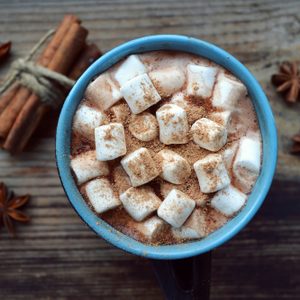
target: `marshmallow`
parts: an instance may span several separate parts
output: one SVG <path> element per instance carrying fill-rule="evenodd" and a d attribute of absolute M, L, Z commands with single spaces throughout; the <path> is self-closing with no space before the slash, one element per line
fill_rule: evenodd
<path fill-rule="evenodd" d="M 229 171 L 231 169 L 233 160 L 235 156 L 237 150 L 238 144 L 239 143 L 234 142 L 232 145 L 224 150 L 222 154 L 224 163 L 227 170 Z"/>
<path fill-rule="evenodd" d="M 95 129 L 95 137 L 96 153 L 97 159 L 103 161 L 112 160 L 118 157 L 126 154 L 126 146 L 124 128 L 122 124 L 118 123 L 111 123 L 109 124 L 100 126 Z"/>
<path fill-rule="evenodd" d="M 239 146 L 233 165 L 233 172 L 235 177 L 239 183 L 243 186 L 243 190 L 250 189 L 259 174 L 260 170 L 261 160 L 261 145 L 258 137 L 254 136 L 245 136 L 240 139 Z"/>
<path fill-rule="evenodd" d="M 217 151 L 221 149 L 225 145 L 227 141 L 227 132 L 226 128 L 211 120 L 206 118 L 201 118 L 192 125 L 191 130 L 194 142 L 201 147 L 210 151 Z"/>
<path fill-rule="evenodd" d="M 146 69 L 142 62 L 140 60 L 137 55 L 130 55 L 119 67 L 115 74 L 115 78 L 120 85 L 121 86 L 123 86 L 126 82 L 139 75 L 146 73 Z"/>
<path fill-rule="evenodd" d="M 149 77 L 150 77 L 154 85 L 161 97 L 168 97 L 179 90 L 183 85 L 185 81 L 185 77 L 182 71 L 175 67 L 168 67 L 168 68 L 156 70 L 149 73 Z"/>
<path fill-rule="evenodd" d="M 157 212 L 158 216 L 174 227 L 177 228 L 181 227 L 186 220 L 192 212 L 196 204 L 195 201 L 190 198 L 182 192 L 176 189 L 172 189 L 171 191 L 164 200 L 159 207 Z"/>
<path fill-rule="evenodd" d="M 231 185 L 226 188 L 220 191 L 215 194 L 211 201 L 211 206 L 226 216 L 230 216 L 232 215 L 241 209 L 244 204 L 245 204 L 247 196 Z"/>
<path fill-rule="evenodd" d="M 189 164 L 186 159 L 179 155 L 175 152 L 170 150 L 162 150 L 156 155 L 159 160 L 161 164 L 162 172 L 160 175 L 163 179 L 169 182 L 176 184 L 181 184 L 185 182 L 190 175 L 191 173 L 191 169 Z"/>
<path fill-rule="evenodd" d="M 198 97 L 203 98 L 208 98 L 212 95 L 214 84 L 218 70 L 216 67 L 206 66 L 195 65 L 189 64 L 187 67 L 187 92 L 188 96 Z"/>
<path fill-rule="evenodd" d="M 194 169 L 196 173 L 201 191 L 204 193 L 208 193 L 215 192 L 229 185 L 230 183 L 230 179 L 220 154 L 208 154 L 205 158 L 201 159 L 194 163 Z"/>
<path fill-rule="evenodd" d="M 151 188 L 147 187 L 138 187 L 140 188 L 131 187 L 120 195 L 120 199 L 125 209 L 132 218 L 137 221 L 141 221 L 143 220 L 152 213 L 157 210 L 161 203 L 161 201 L 152 190 Z"/>
<path fill-rule="evenodd" d="M 85 187 L 86 194 L 90 202 L 97 213 L 102 213 L 104 212 L 115 208 L 121 204 L 120 200 L 115 196 L 111 186 L 109 180 L 108 180 L 104 178 L 99 178 L 101 179 L 95 179 L 87 183 Z"/>
<path fill-rule="evenodd" d="M 247 90 L 245 86 L 240 82 L 230 78 L 223 74 L 219 74 L 217 82 L 214 91 L 212 99 L 212 104 L 216 107 L 225 109 L 234 110 L 236 106 L 239 99 L 243 98 L 247 94 Z"/>
<path fill-rule="evenodd" d="M 188 136 L 189 128 L 187 116 L 186 111 L 182 108 L 174 104 L 166 104 L 156 111 L 156 117 L 158 121 L 159 127 L 159 136 L 161 142 L 168 145 L 173 144 L 184 144 L 188 142 Z"/>
<path fill-rule="evenodd" d="M 111 111 L 113 115 L 113 118 L 116 122 L 124 124 L 129 116 L 130 116 L 130 111 L 127 104 L 125 103 L 122 103 L 115 105 L 112 107 L 111 106 Z"/>
<path fill-rule="evenodd" d="M 226 110 L 228 111 L 216 112 L 215 112 L 210 115 L 210 119 L 215 122 L 222 126 L 228 127 L 231 119 L 231 113 L 233 112 Z"/>
<path fill-rule="evenodd" d="M 137 228 L 147 239 L 151 241 L 161 233 L 166 224 L 165 222 L 156 216 L 154 216 L 141 223 L 139 223 L 137 227 Z"/>
<path fill-rule="evenodd" d="M 82 104 L 78 109 L 75 114 L 73 124 L 73 130 L 78 133 L 87 138 L 90 140 L 94 140 L 94 129 L 99 126 L 102 125 L 106 122 L 106 115 L 102 112 L 98 110 L 84 104 Z"/>
<path fill-rule="evenodd" d="M 147 112 L 145 112 L 138 115 L 133 115 L 130 121 L 129 126 L 128 128 L 132 135 L 139 140 L 147 142 L 152 140 L 156 138 L 158 134 L 158 126 L 156 118 L 151 114 Z"/>
<path fill-rule="evenodd" d="M 182 239 L 186 240 L 203 238 L 206 234 L 206 226 L 205 213 L 204 213 L 199 209 L 195 209 L 188 219 L 187 220 L 183 225 L 182 227 L 178 228 L 172 228 L 172 232 L 173 236 L 177 239 Z"/>
<path fill-rule="evenodd" d="M 150 181 L 159 175 L 159 170 L 148 149 L 144 148 L 140 148 L 127 155 L 121 160 L 121 164 L 128 175 L 130 179 L 132 186 L 135 187 L 142 185 Z"/>
<path fill-rule="evenodd" d="M 86 92 L 86 96 L 88 100 L 94 104 L 99 108 L 104 111 L 106 110 L 120 100 L 122 97 L 119 89 L 111 79 L 109 75 L 110 74 L 102 74 L 98 77 L 88 85 Z"/>
<path fill-rule="evenodd" d="M 96 152 L 93 150 L 78 154 L 75 158 L 71 159 L 71 163 L 70 164 L 73 171 L 74 172 L 77 179 L 78 184 L 81 184 L 93 178 L 100 176 L 105 176 L 109 174 L 109 170 L 108 166 L 106 162 L 98 161 L 96 158 Z"/>
<path fill-rule="evenodd" d="M 188 180 L 189 180 L 188 184 L 184 184 L 178 185 L 175 187 L 189 196 L 196 202 L 196 206 L 199 207 L 204 207 L 209 199 L 209 195 L 201 192 L 196 174 L 192 173 Z M 174 187 L 174 184 L 167 182 L 162 180 L 160 183 L 160 192 L 163 197 L 166 197 L 169 193 Z"/>
<path fill-rule="evenodd" d="M 129 178 L 128 176 L 122 167 L 122 166 L 119 165 L 113 169 L 112 173 L 114 185 L 118 190 L 119 195 L 121 194 L 131 187 L 131 183 Z"/>
<path fill-rule="evenodd" d="M 171 104 L 175 104 L 179 106 L 184 109 L 187 107 L 188 103 L 185 99 L 185 97 L 184 93 L 180 92 L 176 92 L 178 93 L 174 93 L 171 98 L 170 101 Z"/>
<path fill-rule="evenodd" d="M 161 98 L 151 81 L 147 74 L 142 74 L 130 80 L 121 86 L 121 92 L 129 107 L 134 114 L 138 114 L 142 112 L 151 106 L 155 104 L 161 100 Z"/>

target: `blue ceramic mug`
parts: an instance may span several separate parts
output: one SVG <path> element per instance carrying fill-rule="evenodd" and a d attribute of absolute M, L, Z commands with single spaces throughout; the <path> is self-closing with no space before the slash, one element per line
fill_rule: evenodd
<path fill-rule="evenodd" d="M 277 155 L 277 137 L 275 123 L 269 103 L 260 85 L 247 68 L 227 52 L 210 43 L 190 37 L 175 35 L 155 35 L 140 38 L 130 41 L 115 48 L 105 54 L 91 65 L 83 74 L 76 83 L 69 94 L 63 106 L 59 119 L 56 136 L 56 153 L 57 165 L 61 181 L 69 200 L 83 221 L 100 236 L 115 246 L 128 252 L 149 258 L 163 260 L 170 260 L 181 259 L 198 256 L 198 261 L 192 263 L 205 271 L 206 267 L 199 267 L 198 263 L 207 264 L 207 258 L 202 262 L 204 256 L 199 255 L 210 251 L 226 242 L 236 234 L 251 220 L 262 204 L 270 187 L 276 167 Z M 239 214 L 222 227 L 205 238 L 201 240 L 176 245 L 154 246 L 143 244 L 117 231 L 94 214 L 85 202 L 77 188 L 70 169 L 70 154 L 72 119 L 74 114 L 88 84 L 93 78 L 130 54 L 147 52 L 155 50 L 171 50 L 187 52 L 204 57 L 222 66 L 231 72 L 246 85 L 249 95 L 253 102 L 257 115 L 262 136 L 263 146 L 263 155 L 261 172 L 244 208 L 239 213 Z M 166 279 L 173 271 L 166 266 L 158 272 L 165 285 L 170 285 L 170 278 L 166 284 Z M 207 278 L 206 274 L 200 274 L 201 277 Z M 160 262 L 159 269 L 164 264 Z M 184 273 L 182 268 L 180 273 Z"/>

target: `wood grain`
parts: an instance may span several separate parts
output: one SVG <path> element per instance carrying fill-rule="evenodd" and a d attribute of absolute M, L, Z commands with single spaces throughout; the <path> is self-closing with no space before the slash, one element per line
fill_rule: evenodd
<path fill-rule="evenodd" d="M 139 1 L 53 0 L 41 1 L 1 0 L 0 5 L 0 41 L 13 40 L 13 56 L 4 64 L 0 65 L 0 75 L 2 79 L 13 59 L 24 56 L 46 31 L 56 25 L 65 13 L 76 13 L 90 30 L 90 37 L 104 51 L 132 38 L 150 34 L 173 33 L 190 35 L 208 40 L 221 46 L 233 54 L 248 66 L 263 86 L 269 98 L 277 120 L 280 146 L 277 178 L 265 203 L 257 216 L 240 234 L 223 246 L 215 250 L 213 256 L 212 299 L 298 299 L 300 291 L 299 275 L 300 271 L 299 197 L 300 159 L 288 154 L 291 136 L 300 130 L 300 105 L 286 106 L 269 83 L 270 75 L 276 70 L 278 62 L 290 58 L 299 59 L 300 41 L 300 1 L 234 1 L 230 0 L 204 1 L 175 1 L 167 0 Z M 4 231 L 0 231 L 0 299 L 9 299 L 158 299 L 162 298 L 148 261 L 125 253 L 112 247 L 92 233 L 76 214 L 66 199 L 57 175 L 54 153 L 54 136 L 57 113 L 52 113 L 39 129 L 30 145 L 22 155 L 13 158 L 4 152 L 0 152 L 0 180 L 5 182 L 18 193 L 30 193 L 32 198 L 26 210 L 32 218 L 31 224 L 17 228 L 18 238 L 13 240 Z"/>

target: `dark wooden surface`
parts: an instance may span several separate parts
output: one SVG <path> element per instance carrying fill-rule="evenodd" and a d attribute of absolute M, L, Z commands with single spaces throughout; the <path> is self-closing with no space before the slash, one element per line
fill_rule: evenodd
<path fill-rule="evenodd" d="M 13 55 L 7 63 L 0 65 L 0 78 L 4 77 L 11 61 L 26 54 L 38 39 L 50 28 L 55 26 L 65 13 L 77 13 L 90 30 L 90 38 L 97 42 L 104 52 L 119 44 L 132 38 L 149 34 L 174 33 L 190 35 L 214 42 L 232 53 L 248 66 L 264 87 L 274 110 L 278 126 L 280 147 L 278 168 L 275 181 L 263 207 L 252 221 L 241 233 L 226 244 L 214 251 L 213 256 L 211 299 L 299 299 L 300 289 L 300 236 L 299 231 L 300 187 L 300 158 L 289 155 L 290 137 L 300 129 L 300 105 L 290 107 L 284 104 L 269 83 L 270 75 L 276 70 L 278 62 L 289 58 L 300 59 L 300 1 L 292 1 L 182 1 L 157 0 L 151 1 L 93 1 L 58 0 L 36 1 L 0 1 L 0 40 L 12 39 L 13 43 Z M 18 228 L 18 238 L 12 239 L 1 229 L 0 234 L 0 299 L 155 299 L 161 299 L 162 295 L 158 287 L 148 261 L 125 253 L 112 247 L 92 233 L 71 208 L 60 185 L 55 165 L 54 148 L 54 137 L 57 114 L 52 114 L 35 136 L 31 144 L 23 154 L 17 157 L 10 157 L 6 152 L 0 152 L 0 178 L 18 193 L 31 193 L 32 199 L 26 210 L 32 217 L 31 224 Z"/>

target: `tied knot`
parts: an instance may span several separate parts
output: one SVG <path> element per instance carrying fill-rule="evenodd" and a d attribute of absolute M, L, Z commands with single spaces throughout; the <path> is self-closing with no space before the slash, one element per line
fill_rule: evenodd
<path fill-rule="evenodd" d="M 50 31 L 31 51 L 27 57 L 22 59 L 18 59 L 13 62 L 10 72 L 7 79 L 3 85 L 0 90 L 0 94 L 2 93 L 11 85 L 16 81 L 19 81 L 21 85 L 25 86 L 39 96 L 41 102 L 52 107 L 57 108 L 61 105 L 61 103 L 65 96 L 65 90 L 70 88 L 74 85 L 75 81 L 59 73 L 46 68 L 36 64 L 31 61 L 31 59 L 34 54 L 51 34 L 54 32 Z"/>

